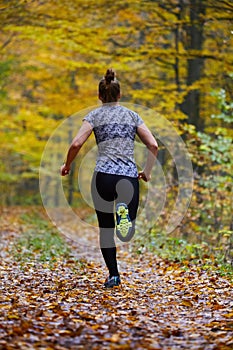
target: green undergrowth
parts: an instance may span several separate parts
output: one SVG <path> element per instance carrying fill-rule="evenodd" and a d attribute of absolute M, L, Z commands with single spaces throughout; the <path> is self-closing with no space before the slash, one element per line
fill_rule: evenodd
<path fill-rule="evenodd" d="M 232 231 L 224 231 L 219 235 L 218 244 L 209 243 L 204 241 L 197 243 L 181 237 L 176 237 L 171 234 L 167 234 L 162 232 L 158 233 L 155 229 L 151 229 L 150 232 L 142 237 L 136 235 L 132 242 L 133 248 L 138 254 L 142 254 L 145 249 L 150 251 L 156 256 L 169 261 L 178 262 L 186 268 L 192 265 L 198 266 L 202 269 L 214 271 L 231 278 L 233 277 L 233 236 Z M 72 243 L 66 240 L 52 224 L 48 219 L 43 216 L 40 212 L 34 210 L 21 214 L 20 218 L 21 224 L 21 233 L 16 239 L 11 249 L 14 258 L 22 264 L 29 261 L 45 263 L 49 266 L 53 266 L 53 264 L 60 260 L 67 260 L 72 259 L 80 268 L 84 266 L 85 262 L 77 260 L 72 253 L 75 249 L 72 248 Z"/>
<path fill-rule="evenodd" d="M 193 243 L 186 239 L 174 237 L 165 233 L 157 233 L 152 229 L 150 233 L 144 238 L 136 237 L 135 242 L 135 248 L 138 254 L 142 254 L 145 248 L 152 252 L 157 256 L 163 259 L 183 264 L 184 268 L 193 265 L 200 266 L 201 269 L 209 270 L 213 270 L 224 276 L 233 277 L 233 259 L 232 242 L 233 236 L 232 231 L 227 231 L 222 233 L 223 239 L 219 241 L 219 243 L 215 245 L 203 241 L 200 243 Z"/>
<path fill-rule="evenodd" d="M 30 261 L 45 262 L 52 265 L 61 259 L 67 260 L 72 258 L 72 250 L 69 244 L 65 239 L 59 232 L 48 220 L 44 219 L 42 215 L 32 211 L 31 213 L 22 214 L 20 218 L 21 224 L 21 234 L 16 239 L 13 245 L 12 249 L 12 253 L 15 259 L 22 263 Z"/>

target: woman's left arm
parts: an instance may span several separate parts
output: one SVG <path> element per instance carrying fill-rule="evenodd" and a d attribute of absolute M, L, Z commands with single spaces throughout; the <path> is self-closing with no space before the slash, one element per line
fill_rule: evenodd
<path fill-rule="evenodd" d="M 61 168 L 61 175 L 64 176 L 69 174 L 70 170 L 71 164 L 77 155 L 82 146 L 91 134 L 92 132 L 92 127 L 90 123 L 86 121 L 84 121 L 81 127 L 76 136 L 73 140 L 70 146 L 67 154 L 67 158 L 65 163 Z"/>
<path fill-rule="evenodd" d="M 146 182 L 150 180 L 152 168 L 155 162 L 156 156 L 157 158 L 158 149 L 158 145 L 156 140 L 150 131 L 144 123 L 137 128 L 137 133 L 142 142 L 147 146 L 148 152 L 145 167 L 143 171 L 139 172 L 138 179 L 142 179 Z"/>

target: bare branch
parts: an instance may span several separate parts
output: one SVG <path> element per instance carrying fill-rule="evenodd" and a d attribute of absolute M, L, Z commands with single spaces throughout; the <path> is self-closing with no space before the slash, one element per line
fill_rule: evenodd
<path fill-rule="evenodd" d="M 14 34 L 12 34 L 2 45 L 0 48 L 0 50 L 3 50 L 11 41 L 14 36 Z"/>

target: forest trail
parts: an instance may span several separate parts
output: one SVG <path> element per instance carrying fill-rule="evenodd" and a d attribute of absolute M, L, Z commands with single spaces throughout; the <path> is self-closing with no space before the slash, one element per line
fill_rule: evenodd
<path fill-rule="evenodd" d="M 233 348 L 233 288 L 230 280 L 202 267 L 193 265 L 189 261 L 182 264 L 166 261 L 156 257 L 146 251 L 141 254 L 132 253 L 130 247 L 120 246 L 118 256 L 122 282 L 122 286 L 112 289 L 104 289 L 102 286 L 107 273 L 97 248 L 87 251 L 76 242 L 68 241 L 74 255 L 67 258 L 62 257 L 52 264 L 31 260 L 19 263 L 11 253 L 15 241 L 22 232 L 22 226 L 16 222 L 8 223 L 7 210 L 2 216 L 0 264 L 0 349 L 38 349 L 43 350 L 90 349 L 153 349 L 176 350 L 180 349 L 199 350 L 229 350 Z M 80 262 L 75 261 L 78 255 Z"/>

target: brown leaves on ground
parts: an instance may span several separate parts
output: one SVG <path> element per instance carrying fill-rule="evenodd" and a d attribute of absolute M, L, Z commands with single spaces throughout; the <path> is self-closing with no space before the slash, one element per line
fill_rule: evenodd
<path fill-rule="evenodd" d="M 15 261 L 10 252 L 10 245 L 20 233 L 16 225 L 12 225 L 14 229 L 11 233 L 9 228 L 1 233 L 0 292 L 0 349 L 65 349 L 167 349 L 229 350 L 233 348 L 233 302 L 232 285 L 229 280 L 197 266 L 179 264 L 161 260 L 148 253 L 135 256 L 126 249 L 119 249 L 119 263 L 121 271 L 122 286 L 109 290 L 102 287 L 106 274 L 105 264 L 92 261 L 88 251 L 84 252 L 89 260 L 80 264 L 74 258 L 62 259 L 52 264 L 32 260 L 21 264 Z"/>

